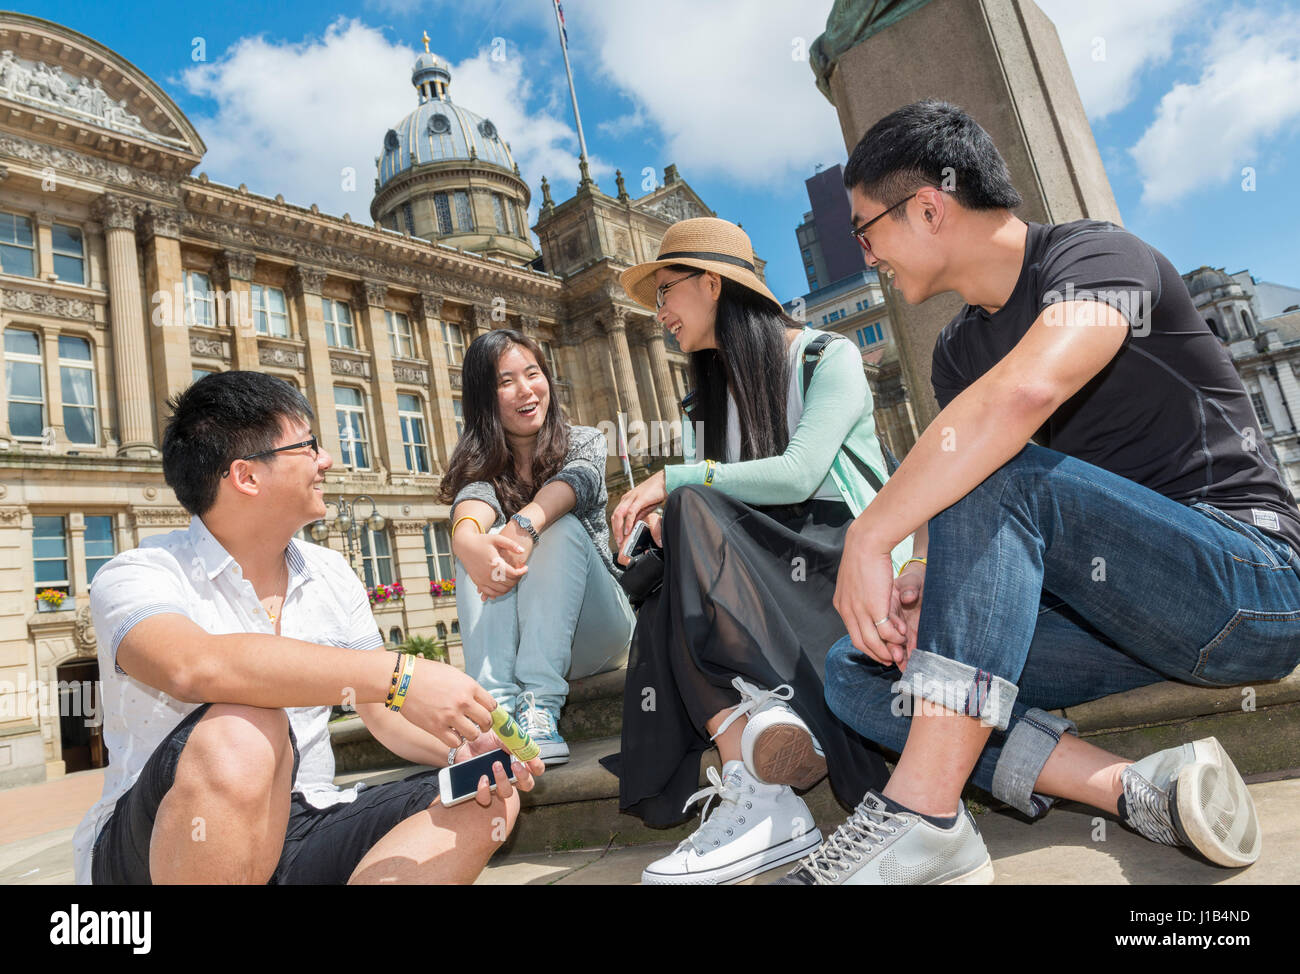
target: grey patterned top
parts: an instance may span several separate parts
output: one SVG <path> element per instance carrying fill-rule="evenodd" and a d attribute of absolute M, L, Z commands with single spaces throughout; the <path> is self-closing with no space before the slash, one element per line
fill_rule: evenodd
<path fill-rule="evenodd" d="M 605 479 L 607 444 L 605 437 L 597 428 L 569 425 L 570 444 L 563 468 L 541 486 L 560 480 L 570 485 L 575 492 L 576 502 L 572 512 L 579 520 L 591 538 L 605 566 L 615 578 L 621 577 L 622 568 L 613 561 L 609 544 L 609 528 L 606 518 L 607 493 Z M 453 521 L 455 508 L 462 500 L 472 499 L 486 502 L 497 515 L 492 527 L 504 525 L 506 518 L 491 483 L 479 480 L 463 486 L 453 500 Z"/>

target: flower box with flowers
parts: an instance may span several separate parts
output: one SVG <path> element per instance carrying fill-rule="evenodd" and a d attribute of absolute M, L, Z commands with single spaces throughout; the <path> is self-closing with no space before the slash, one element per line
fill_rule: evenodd
<path fill-rule="evenodd" d="M 451 596 L 455 596 L 456 584 L 454 580 L 431 580 L 430 592 L 436 598 Z"/>
<path fill-rule="evenodd" d="M 45 589 L 38 593 L 36 597 L 38 612 L 47 612 L 66 611 L 75 608 L 75 599 L 69 597 L 67 593 L 56 589 Z"/>
<path fill-rule="evenodd" d="M 391 605 L 404 601 L 405 590 L 401 583 L 393 583 L 386 585 L 382 584 L 367 589 L 370 605 L 378 607 Z"/>

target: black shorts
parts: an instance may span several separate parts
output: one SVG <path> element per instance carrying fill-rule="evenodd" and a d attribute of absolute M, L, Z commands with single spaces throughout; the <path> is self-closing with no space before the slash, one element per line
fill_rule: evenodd
<path fill-rule="evenodd" d="M 424 771 L 398 781 L 362 788 L 353 802 L 341 802 L 326 808 L 314 808 L 297 792 L 293 792 L 284 845 L 270 884 L 344 885 L 359 862 L 384 835 L 404 819 L 428 807 L 439 794 L 437 771 Z M 92 882 L 97 885 L 150 885 L 149 852 L 152 831 L 159 806 L 174 782 L 177 763 L 193 728 L 211 706 L 205 703 L 186 716 L 153 752 L 134 785 L 118 799 L 113 812 L 96 839 L 92 855 Z M 289 732 L 294 757 L 293 776 L 296 780 L 300 756 L 291 726 Z"/>

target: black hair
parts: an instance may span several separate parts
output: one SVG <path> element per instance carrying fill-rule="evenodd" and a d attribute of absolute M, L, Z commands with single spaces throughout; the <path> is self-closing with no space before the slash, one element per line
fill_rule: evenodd
<path fill-rule="evenodd" d="M 300 418 L 310 424 L 315 417 L 309 403 L 298 389 L 278 378 L 260 372 L 235 370 L 207 375 L 167 401 L 172 413 L 166 425 L 162 445 L 164 478 L 188 513 L 203 516 L 215 503 L 222 475 L 236 459 L 273 448 L 281 434 L 283 420 Z"/>
<path fill-rule="evenodd" d="M 876 122 L 855 146 L 844 171 L 844 185 L 851 190 L 856 188 L 872 199 L 889 206 L 926 186 L 950 190 L 958 203 L 970 210 L 1011 209 L 1021 204 L 1022 198 L 1012 184 L 1008 168 L 988 133 L 960 107 L 931 98 L 902 107 Z M 906 220 L 906 207 L 893 211 L 893 219 Z"/>
<path fill-rule="evenodd" d="M 703 425 L 703 455 L 696 458 L 725 459 L 726 451 L 727 391 L 734 397 L 739 424 L 741 460 L 759 459 L 783 454 L 789 442 L 786 407 L 789 384 L 788 347 L 784 329 L 803 327 L 768 298 L 723 276 L 715 324 L 715 348 L 690 353 L 695 397 L 690 419 Z M 684 265 L 670 265 L 669 270 L 698 270 Z"/>
<path fill-rule="evenodd" d="M 501 328 L 486 332 L 474 340 L 466 351 L 462 366 L 463 406 L 465 429 L 454 450 L 440 488 L 440 500 L 450 505 L 463 485 L 477 481 L 491 482 L 498 500 L 507 517 L 516 513 L 533 499 L 538 487 L 562 468 L 569 449 L 569 433 L 545 356 L 537 342 L 516 330 Z M 548 410 L 536 440 L 531 472 L 531 483 L 523 483 L 516 473 L 514 460 L 500 419 L 498 393 L 498 362 L 512 346 L 520 346 L 532 353 L 546 378 L 549 394 Z"/>

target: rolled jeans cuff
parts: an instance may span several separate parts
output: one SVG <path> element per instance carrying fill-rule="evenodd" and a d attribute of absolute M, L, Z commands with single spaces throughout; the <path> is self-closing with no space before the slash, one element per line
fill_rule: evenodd
<path fill-rule="evenodd" d="M 1064 733 L 1077 734 L 1077 727 L 1073 721 L 1036 708 L 1027 711 L 1007 736 L 994 771 L 991 791 L 994 796 L 1029 816 L 1035 818 L 1046 812 L 1056 799 L 1034 793 L 1033 788 L 1045 764 Z"/>
<path fill-rule="evenodd" d="M 975 717 L 999 730 L 1005 730 L 1009 723 L 1018 689 L 1015 685 L 990 672 L 920 649 L 913 651 L 898 685 L 901 691 L 961 714 Z"/>

